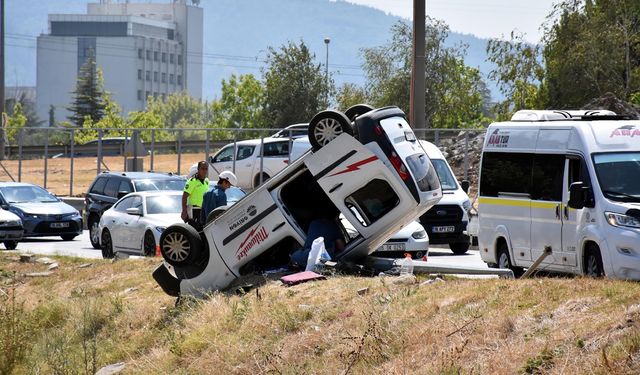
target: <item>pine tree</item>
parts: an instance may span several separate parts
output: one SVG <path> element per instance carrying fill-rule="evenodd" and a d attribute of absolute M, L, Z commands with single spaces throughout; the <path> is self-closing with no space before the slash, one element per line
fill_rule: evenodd
<path fill-rule="evenodd" d="M 86 117 L 90 117 L 93 123 L 97 122 L 104 116 L 106 104 L 104 98 L 103 78 L 101 70 L 97 68 L 94 54 L 91 53 L 86 62 L 81 68 L 77 78 L 76 88 L 73 92 L 73 101 L 70 107 L 66 108 L 73 114 L 67 118 L 78 127 L 82 127 Z"/>

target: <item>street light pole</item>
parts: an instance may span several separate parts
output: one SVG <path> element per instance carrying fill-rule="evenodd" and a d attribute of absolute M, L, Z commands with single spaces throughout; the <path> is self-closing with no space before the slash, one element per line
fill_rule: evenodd
<path fill-rule="evenodd" d="M 329 49 L 330 38 L 326 37 L 325 36 L 324 41 L 324 42 L 326 46 L 326 54 L 325 75 L 325 104 L 327 108 L 329 106 L 328 99 L 328 93 L 329 89 L 328 82 L 328 65 Z"/>

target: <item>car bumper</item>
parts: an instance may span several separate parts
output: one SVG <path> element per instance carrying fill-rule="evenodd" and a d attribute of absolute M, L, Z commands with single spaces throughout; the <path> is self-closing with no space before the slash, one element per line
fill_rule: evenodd
<path fill-rule="evenodd" d="M 10 240 L 15 241 L 19 240 L 23 238 L 24 229 L 22 227 L 18 228 L 4 228 L 0 227 L 0 242 Z"/>
<path fill-rule="evenodd" d="M 83 224 L 82 218 L 78 217 L 77 218 L 60 220 L 50 219 L 39 219 L 23 220 L 24 232 L 24 237 L 56 236 L 67 235 L 78 235 L 82 234 Z"/>

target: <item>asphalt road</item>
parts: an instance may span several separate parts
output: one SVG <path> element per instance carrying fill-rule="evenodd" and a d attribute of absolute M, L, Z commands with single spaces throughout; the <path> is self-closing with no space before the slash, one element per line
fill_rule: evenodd
<path fill-rule="evenodd" d="M 51 237 L 33 238 L 25 239 L 18 244 L 17 251 L 21 253 L 31 253 L 41 255 L 56 255 L 71 256 L 85 258 L 102 258 L 101 251 L 92 247 L 89 238 L 89 233 L 86 229 L 82 235 L 77 237 L 71 241 L 64 241 L 59 237 Z M 440 264 L 476 267 L 486 268 L 485 263 L 481 261 L 478 250 L 470 250 L 464 255 L 458 255 L 454 256 L 450 250 L 446 247 L 438 245 L 432 245 L 430 249 L 428 261 Z"/>

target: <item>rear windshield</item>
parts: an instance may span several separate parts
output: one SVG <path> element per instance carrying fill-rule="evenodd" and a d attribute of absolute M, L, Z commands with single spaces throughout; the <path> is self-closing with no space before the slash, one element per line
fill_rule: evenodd
<path fill-rule="evenodd" d="M 135 189 L 137 191 L 143 191 L 166 190 L 172 190 L 183 191 L 186 181 L 187 180 L 179 179 L 146 179 L 142 180 L 134 181 Z"/>
<path fill-rule="evenodd" d="M 432 191 L 440 188 L 440 181 L 432 164 L 426 154 L 420 153 L 409 156 L 406 159 L 407 164 L 413 175 L 420 190 L 424 192 L 428 191 Z"/>

